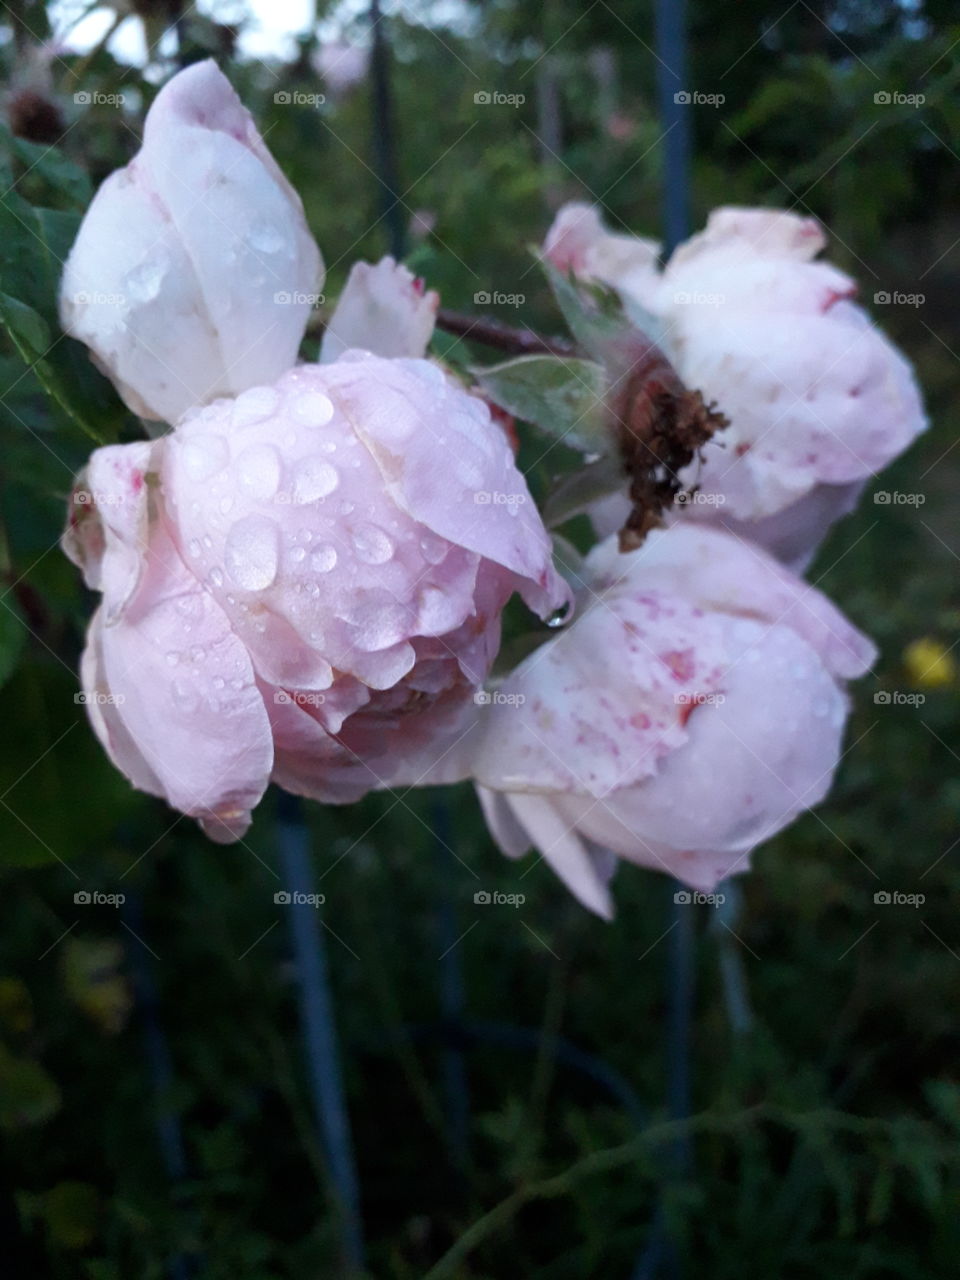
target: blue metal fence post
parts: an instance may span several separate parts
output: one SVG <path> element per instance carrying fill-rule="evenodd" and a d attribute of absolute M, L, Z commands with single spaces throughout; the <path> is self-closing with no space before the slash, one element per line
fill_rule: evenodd
<path fill-rule="evenodd" d="M 306 900 L 317 892 L 310 856 L 309 839 L 300 800 L 280 791 L 278 798 L 277 827 L 280 865 L 284 889 L 292 897 L 286 909 L 289 913 L 290 939 L 296 964 L 300 1018 L 305 1044 L 309 1087 L 341 1219 L 341 1236 L 344 1261 L 356 1274 L 363 1270 L 364 1255 L 358 1179 L 341 1069 L 325 943 L 318 911 Z"/>
<path fill-rule="evenodd" d="M 685 98 L 688 91 L 686 56 L 686 0 L 656 0 L 654 13 L 659 115 L 663 133 L 662 222 L 665 255 L 669 255 L 690 233 L 691 105 Z M 670 1118 L 681 1119 L 691 1113 L 691 1047 L 695 984 L 696 913 L 693 905 L 679 897 L 680 883 L 671 883 L 671 926 L 669 936 L 667 1006 L 667 1101 Z M 665 1269 L 669 1274 L 679 1275 L 679 1258 L 667 1235 L 664 1206 L 661 1199 L 650 1241 L 635 1274 L 637 1280 L 653 1277 Z M 671 1176 L 684 1177 L 692 1171 L 692 1147 L 688 1138 L 680 1138 L 672 1149 Z"/>
<path fill-rule="evenodd" d="M 402 259 L 406 250 L 406 230 L 404 212 L 400 199 L 395 139 L 393 100 L 390 79 L 389 50 L 384 27 L 384 20 L 379 0 L 371 0 L 369 15 L 371 26 L 371 83 L 373 103 L 373 146 L 376 172 L 381 188 L 381 202 L 387 227 L 390 252 L 398 262 Z"/>

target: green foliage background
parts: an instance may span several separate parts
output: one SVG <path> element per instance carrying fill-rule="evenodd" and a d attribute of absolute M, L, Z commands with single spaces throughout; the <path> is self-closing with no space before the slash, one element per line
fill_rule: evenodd
<path fill-rule="evenodd" d="M 670 884 L 629 866 L 617 876 L 618 922 L 607 927 L 573 904 L 543 864 L 506 862 L 491 846 L 469 789 L 376 796 L 351 809 L 309 808 L 361 1181 L 371 1277 L 567 1280 L 631 1275 L 660 1208 L 684 1277 L 949 1277 L 960 1253 L 958 824 L 960 687 L 951 672 L 934 688 L 904 653 L 920 637 L 950 649 L 960 638 L 957 417 L 960 259 L 960 28 L 948 3 L 724 4 L 692 0 L 690 88 L 727 99 L 695 110 L 694 220 L 722 201 L 809 210 L 831 228 L 831 257 L 861 280 L 866 305 L 877 291 L 924 294 L 923 306 L 876 308 L 876 317 L 917 363 L 934 427 L 875 487 L 925 495 L 921 508 L 864 503 L 828 538 L 811 575 L 882 647 L 877 670 L 855 689 L 848 751 L 830 800 L 758 853 L 736 914 L 698 914 L 690 1173 L 670 1173 L 665 1016 Z M 245 846 L 215 848 L 158 803 L 133 793 L 105 761 L 73 696 L 89 599 L 56 544 L 72 476 L 96 438 L 131 438 L 140 430 L 70 340 L 56 337 L 56 267 L 94 185 L 131 155 L 157 76 L 119 65 L 106 53 L 37 58 L 50 29 L 43 3 L 23 0 L 0 14 L 7 114 L 15 125 L 28 88 L 61 113 L 57 147 L 4 134 L 0 146 L 0 312 L 14 339 L 0 345 L 0 891 L 0 1199 L 4 1236 L 28 1276 L 153 1280 L 185 1256 L 210 1280 L 271 1280 L 341 1275 L 329 1186 L 311 1117 L 277 875 L 273 804 L 264 804 Z M 412 240 L 413 259 L 447 306 L 472 312 L 478 290 L 525 296 L 499 318 L 557 332 L 561 324 L 527 254 L 563 198 L 600 199 L 616 224 L 656 234 L 660 185 L 652 22 L 649 4 L 502 3 L 388 8 L 403 219 L 427 210 L 433 230 Z M 188 12 L 179 25 L 184 59 L 215 50 L 304 200 L 336 293 L 352 261 L 387 251 L 367 86 L 338 97 L 317 78 L 307 42 L 293 65 L 235 61 L 229 32 Z M 462 966 L 468 1019 L 497 1026 L 466 1041 L 471 1158 L 458 1169 L 449 1148 L 441 990 L 453 962 Z M 181 1121 L 187 1172 L 172 1186 L 162 1160 L 156 1117 L 166 1109 Z M 157 1096 L 143 1036 L 151 1017 L 169 1043 L 173 1082 Z M 565 1061 L 567 1043 L 595 1056 L 633 1092 L 635 1112 L 608 1085 Z M 139 913 L 73 904 L 78 889 L 126 894 Z M 541 487 L 565 460 L 527 440 L 524 452 Z M 479 888 L 524 893 L 522 909 L 474 905 Z M 328 89 L 322 108 L 277 104 L 276 91 Z M 129 94 L 129 107 L 76 105 L 77 91 Z M 874 905 L 877 890 L 925 894 L 922 908 Z M 741 973 L 753 1019 L 731 1005 L 730 965 Z M 875 103 L 878 91 L 925 95 L 922 108 Z M 876 704 L 883 690 L 923 693 L 922 706 Z M 475 92 L 524 94 L 519 107 L 475 104 Z M 152 39 L 174 11 L 150 6 Z M 342 18 L 347 39 L 361 39 L 365 22 Z M 149 1010 L 144 972 L 158 987 Z"/>

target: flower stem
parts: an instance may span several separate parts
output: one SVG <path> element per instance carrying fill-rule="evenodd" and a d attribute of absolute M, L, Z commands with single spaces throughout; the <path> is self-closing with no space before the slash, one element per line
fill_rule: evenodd
<path fill-rule="evenodd" d="M 497 349 L 511 355 L 542 354 L 568 356 L 575 353 L 575 346 L 570 340 L 559 337 L 545 337 L 530 329 L 505 325 L 500 322 L 441 308 L 436 316 L 436 328 L 455 336 Z"/>

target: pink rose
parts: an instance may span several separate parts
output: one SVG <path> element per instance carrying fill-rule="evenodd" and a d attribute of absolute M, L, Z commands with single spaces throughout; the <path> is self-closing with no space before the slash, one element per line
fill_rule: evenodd
<path fill-rule="evenodd" d="M 154 442 L 99 449 L 78 484 L 64 548 L 104 599 L 91 628 L 82 673 L 92 722 L 111 758 L 133 784 L 196 818 L 215 840 L 239 838 L 270 778 L 295 792 L 333 802 L 352 801 L 377 785 L 443 779 L 475 709 L 473 699 L 499 647 L 501 610 L 514 589 L 543 616 L 567 605 L 569 592 L 552 568 L 550 543 L 504 435 L 480 399 L 468 394 L 429 361 L 351 354 L 331 365 L 301 365 L 277 381 L 189 413 L 174 432 Z"/>
<path fill-rule="evenodd" d="M 545 253 L 560 267 L 619 290 L 627 313 L 660 344 L 684 383 L 718 405 L 731 424 L 705 447 L 703 463 L 692 463 L 681 478 L 700 492 L 684 514 L 728 525 L 799 564 L 806 559 L 833 520 L 850 510 L 865 482 L 902 452 L 927 425 L 920 398 L 909 364 L 852 301 L 856 286 L 844 272 L 814 259 L 826 244 L 822 228 L 813 218 L 759 209 L 720 208 L 710 215 L 706 230 L 679 247 L 661 273 L 656 267 L 656 245 L 637 239 L 632 255 L 624 242 L 628 238 L 605 231 L 595 209 L 574 205 L 560 211 L 545 243 Z"/>
<path fill-rule="evenodd" d="M 842 681 L 865 673 L 874 658 L 873 646 L 829 602 L 758 548 L 712 527 L 683 523 L 650 534 L 640 551 L 620 555 L 614 538 L 597 546 L 587 559 L 589 579 L 583 611 L 573 624 L 526 659 L 492 695 L 472 767 L 489 825 L 504 853 L 519 857 L 533 844 L 583 903 L 603 916 L 611 915 L 608 851 L 643 866 L 664 870 L 694 888 L 709 891 L 724 877 L 748 869 L 750 851 L 826 796 L 838 761 L 848 705 Z"/>
<path fill-rule="evenodd" d="M 183 69 L 160 91 L 146 118 L 142 148 L 128 165 L 105 180 L 87 212 L 65 267 L 61 288 L 61 319 L 67 332 L 86 343 L 132 409 L 141 416 L 175 423 L 188 408 L 274 380 L 294 364 L 308 317 L 323 282 L 323 261 L 306 225 L 300 199 L 276 165 L 248 113 L 213 61 Z"/>

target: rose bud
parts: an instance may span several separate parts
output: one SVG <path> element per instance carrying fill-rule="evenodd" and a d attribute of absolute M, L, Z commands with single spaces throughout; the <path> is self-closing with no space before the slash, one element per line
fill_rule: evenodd
<path fill-rule="evenodd" d="M 154 442 L 98 449 L 78 487 L 64 548 L 104 599 L 91 627 L 82 673 L 91 719 L 109 755 L 131 782 L 200 820 L 208 834 L 221 841 L 241 836 L 270 778 L 300 794 L 340 803 L 396 781 L 444 780 L 445 760 L 473 721 L 474 699 L 499 647 L 501 609 L 515 589 L 543 617 L 569 604 L 569 591 L 553 569 L 550 543 L 504 435 L 480 399 L 467 393 L 429 361 L 350 354 L 332 365 L 300 365 L 270 387 L 257 387 L 188 414 L 174 432 Z"/>
<path fill-rule="evenodd" d="M 664 872 L 698 890 L 711 891 L 723 877 L 747 870 L 752 850 L 826 796 L 838 761 L 848 705 L 842 682 L 869 669 L 874 647 L 823 597 L 759 548 L 716 528 L 684 522 L 651 532 L 641 549 L 622 555 L 614 538 L 597 546 L 587 559 L 588 580 L 582 612 L 573 624 L 528 657 L 490 697 L 472 767 L 490 829 L 504 853 L 519 857 L 533 844 L 583 904 L 607 918 L 613 911 L 606 881 L 613 855 Z"/>
<path fill-rule="evenodd" d="M 703 448 L 703 460 L 687 467 L 680 478 L 696 490 L 683 515 L 704 518 L 745 534 L 798 567 L 808 559 L 831 523 L 854 506 L 864 484 L 912 442 L 927 424 L 911 366 L 852 300 L 857 287 L 845 273 L 815 258 L 827 241 L 815 219 L 760 209 L 721 208 L 711 214 L 706 229 L 679 247 L 660 273 L 653 243 L 605 231 L 594 209 L 570 205 L 558 214 L 543 251 L 559 267 L 618 290 L 628 314 L 658 342 L 685 386 L 700 391 L 730 422 Z M 617 517 L 608 510 L 597 526 L 605 533 Z"/>
<path fill-rule="evenodd" d="M 275 380 L 294 364 L 311 307 L 323 280 L 323 261 L 306 225 L 301 201 L 278 168 L 245 108 L 212 60 L 183 69 L 160 91 L 145 120 L 143 145 L 132 161 L 105 181 L 88 209 L 64 270 L 60 296 L 61 320 L 68 333 L 86 343 L 131 409 L 145 417 L 175 423 L 188 408 Z"/>
<path fill-rule="evenodd" d="M 323 337 L 320 356 L 321 362 L 331 362 L 349 349 L 364 349 L 386 357 L 421 356 L 425 353 L 433 331 L 439 296 L 434 290 L 426 291 L 422 283 L 407 268 L 386 257 L 374 265 L 362 262 L 354 264 Z"/>

